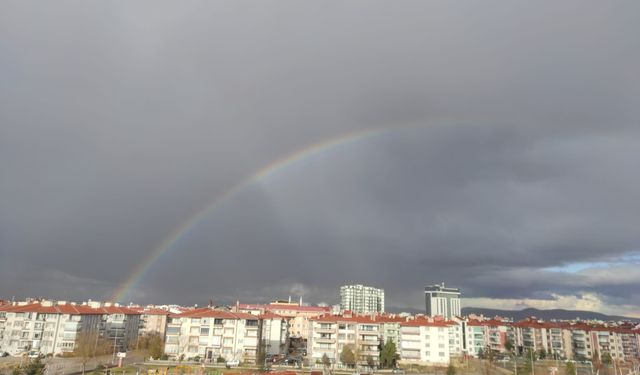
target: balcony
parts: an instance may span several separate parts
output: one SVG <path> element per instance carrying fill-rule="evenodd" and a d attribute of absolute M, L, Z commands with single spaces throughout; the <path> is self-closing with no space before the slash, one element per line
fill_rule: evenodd
<path fill-rule="evenodd" d="M 322 338 L 321 337 L 317 337 L 313 339 L 315 340 L 313 341 L 320 343 L 335 343 L 335 338 L 326 337 Z"/>

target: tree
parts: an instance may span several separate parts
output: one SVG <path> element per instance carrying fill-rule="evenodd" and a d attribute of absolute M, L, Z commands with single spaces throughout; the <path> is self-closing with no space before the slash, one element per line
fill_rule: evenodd
<path fill-rule="evenodd" d="M 450 363 L 447 369 L 446 374 L 447 375 L 456 375 L 456 368 Z"/>
<path fill-rule="evenodd" d="M 12 369 L 12 375 L 44 375 L 46 366 L 39 358 L 35 358 L 25 364 L 17 366 Z"/>
<path fill-rule="evenodd" d="M 602 364 L 607 365 L 611 365 L 613 361 L 612 358 L 611 354 L 608 352 L 602 352 L 601 356 L 601 360 Z"/>
<path fill-rule="evenodd" d="M 389 368 L 394 367 L 398 359 L 397 348 L 394 342 L 389 338 L 382 348 L 380 352 L 380 365 L 385 368 Z"/>
<path fill-rule="evenodd" d="M 495 351 L 490 347 L 488 345 L 485 351 L 485 356 L 488 362 L 490 367 L 495 361 L 495 355 L 496 355 Z"/>
<path fill-rule="evenodd" d="M 324 366 L 325 367 L 330 367 L 331 365 L 331 361 L 329 357 L 324 353 L 322 359 L 322 363 Z"/>
<path fill-rule="evenodd" d="M 375 365 L 375 361 L 373 357 L 370 355 L 369 354 L 366 358 L 367 364 L 369 367 L 373 369 Z"/>
<path fill-rule="evenodd" d="M 540 360 L 544 360 L 546 358 L 547 354 L 546 350 L 543 348 L 538 351 L 538 357 Z"/>
<path fill-rule="evenodd" d="M 341 362 L 349 367 L 354 367 L 356 363 L 356 354 L 354 348 L 353 350 L 353 345 L 347 344 L 346 346 L 345 344 L 340 355 L 340 360 Z"/>
<path fill-rule="evenodd" d="M 477 355 L 479 359 L 484 359 L 484 352 L 483 348 L 479 348 L 477 354 Z"/>
<path fill-rule="evenodd" d="M 514 348 L 513 342 L 507 339 L 504 344 L 504 346 L 508 353 L 509 352 L 513 352 Z"/>
<path fill-rule="evenodd" d="M 164 340 L 162 336 L 157 332 L 153 332 L 144 335 L 140 337 L 138 343 L 138 347 L 144 351 L 146 355 L 157 359 L 161 357 L 164 353 Z"/>
<path fill-rule="evenodd" d="M 573 362 L 569 361 L 565 363 L 565 375 L 577 375 L 576 368 L 576 367 Z"/>
<path fill-rule="evenodd" d="M 526 358 L 524 358 L 528 361 L 535 361 L 537 358 L 535 351 L 531 348 L 529 348 L 527 349 Z"/>
<path fill-rule="evenodd" d="M 99 336 L 99 332 L 96 330 L 94 331 L 82 332 L 76 340 L 74 347 L 73 355 L 81 360 L 82 368 L 82 374 L 85 375 L 86 365 L 91 359 L 97 358 L 96 356 L 107 353 L 110 346 L 108 342 Z"/>

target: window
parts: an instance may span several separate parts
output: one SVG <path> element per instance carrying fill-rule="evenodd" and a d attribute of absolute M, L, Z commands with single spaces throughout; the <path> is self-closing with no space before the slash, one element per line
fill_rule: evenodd
<path fill-rule="evenodd" d="M 203 336 L 208 336 L 209 334 L 209 327 L 201 327 L 200 330 L 200 335 Z"/>
<path fill-rule="evenodd" d="M 191 324 L 200 324 L 200 318 L 191 318 Z"/>
<path fill-rule="evenodd" d="M 446 356 L 445 355 L 445 353 L 443 352 L 439 352 L 439 356 L 442 357 Z"/>
<path fill-rule="evenodd" d="M 222 325 L 223 323 L 223 319 L 217 318 L 215 319 L 214 320 L 214 325 Z"/>
<path fill-rule="evenodd" d="M 258 320 L 247 320 L 246 322 L 246 326 L 251 327 L 257 327 L 258 325 Z"/>
<path fill-rule="evenodd" d="M 178 337 L 176 336 L 167 336 L 166 341 L 167 344 L 178 344 Z"/>

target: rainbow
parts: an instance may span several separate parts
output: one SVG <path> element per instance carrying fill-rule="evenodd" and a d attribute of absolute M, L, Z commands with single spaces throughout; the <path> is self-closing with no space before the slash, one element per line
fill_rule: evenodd
<path fill-rule="evenodd" d="M 155 262 L 165 253 L 175 246 L 178 241 L 189 233 L 190 229 L 195 226 L 214 211 L 246 188 L 267 178 L 288 167 L 301 162 L 312 156 L 328 152 L 336 148 L 341 147 L 395 130 L 413 128 L 412 127 L 377 128 L 349 133 L 327 141 L 315 144 L 288 155 L 264 167 L 238 184 L 212 200 L 201 209 L 197 211 L 187 220 L 172 231 L 150 254 L 146 259 L 137 266 L 123 284 L 115 291 L 110 300 L 115 302 L 124 301 L 130 294 Z"/>

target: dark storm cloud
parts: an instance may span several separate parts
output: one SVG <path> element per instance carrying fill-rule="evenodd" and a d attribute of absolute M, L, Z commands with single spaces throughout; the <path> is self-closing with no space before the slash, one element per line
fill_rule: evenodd
<path fill-rule="evenodd" d="M 640 248 L 637 230 L 640 178 L 633 172 L 640 157 L 638 115 L 640 46 L 637 3 L 576 2 L 527 4 L 334 2 L 191 2 L 176 4 L 155 2 L 130 4 L 71 2 L 34 6 L 21 2 L 3 3 L 0 18 L 0 296 L 50 295 L 59 298 L 102 298 L 111 294 L 173 231 L 214 198 L 224 194 L 259 169 L 298 150 L 355 131 L 385 127 L 389 131 L 336 148 L 289 167 L 242 191 L 195 226 L 152 266 L 130 296 L 142 302 L 206 302 L 210 297 L 227 302 L 303 295 L 306 300 L 335 302 L 339 284 L 363 281 L 386 289 L 390 306 L 422 306 L 421 286 L 442 281 L 461 287 L 470 298 L 533 299 L 547 300 L 577 294 L 623 306 L 625 300 L 637 300 L 637 276 L 615 260 Z M 569 273 L 551 268 L 586 262 L 613 263 L 609 266 Z"/>

